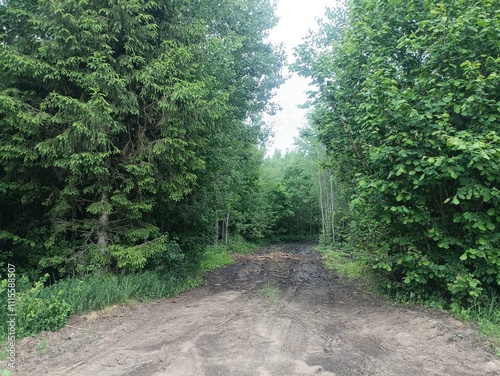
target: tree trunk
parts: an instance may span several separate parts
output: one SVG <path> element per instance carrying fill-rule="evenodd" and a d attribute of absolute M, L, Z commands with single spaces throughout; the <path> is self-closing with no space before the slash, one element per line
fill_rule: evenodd
<path fill-rule="evenodd" d="M 109 215 L 106 211 L 106 209 L 103 209 L 100 214 L 99 218 L 100 228 L 98 239 L 98 248 L 101 254 L 104 255 L 107 253 L 109 244 Z M 109 201 L 108 194 L 103 192 L 101 200 L 105 208 L 107 208 Z"/>
<path fill-rule="evenodd" d="M 333 176 L 330 175 L 330 184 L 331 204 L 331 221 L 332 239 L 334 244 L 335 242 L 335 222 L 334 224 L 335 216 L 335 206 L 334 199 L 333 180 Z"/>
<path fill-rule="evenodd" d="M 214 244 L 217 245 L 218 245 L 219 239 L 219 222 L 217 217 L 216 216 L 214 223 L 215 224 L 214 227 L 215 233 L 214 240 Z"/>
<path fill-rule="evenodd" d="M 326 232 L 325 225 L 325 212 L 323 203 L 323 199 L 322 180 L 322 172 L 320 168 L 319 175 L 319 201 L 321 213 L 322 232 L 321 237 L 323 242 L 325 238 L 325 230 Z"/>
<path fill-rule="evenodd" d="M 228 209 L 224 225 L 224 244 L 227 245 L 228 243 L 229 225 L 230 214 L 229 209 Z"/>

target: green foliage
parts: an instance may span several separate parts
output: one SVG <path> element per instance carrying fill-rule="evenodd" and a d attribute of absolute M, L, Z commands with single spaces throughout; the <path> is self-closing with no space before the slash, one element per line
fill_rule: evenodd
<path fill-rule="evenodd" d="M 284 241 L 289 240 L 300 240 L 317 237 L 320 227 L 318 188 L 317 184 L 319 172 L 317 158 L 308 144 L 298 145 L 298 150 L 287 153 L 283 156 L 278 151 L 271 157 L 266 159 L 262 167 L 262 191 L 265 196 L 266 205 L 263 209 L 264 217 L 268 224 L 268 236 L 276 240 Z"/>
<path fill-rule="evenodd" d="M 44 278 L 34 283 L 33 287 L 23 290 L 17 290 L 15 306 L 17 337 L 21 338 L 26 336 L 33 335 L 43 330 L 56 330 L 63 326 L 67 321 L 68 317 L 74 312 L 74 308 L 70 303 L 67 295 L 64 290 L 59 290 L 56 294 L 47 295 L 43 285 L 48 278 L 48 274 Z M 2 280 L 0 290 L 4 296 L 6 294 L 5 290 L 7 285 L 6 280 Z M 16 287 L 24 286 L 28 283 L 26 279 L 21 279 Z M 2 317 L 5 324 L 7 321 L 6 316 L 7 312 Z"/>
<path fill-rule="evenodd" d="M 329 252 L 325 257 L 326 257 L 325 261 L 325 265 L 327 269 L 334 270 L 353 279 L 360 278 L 362 275 L 363 271 L 361 266 L 358 262 L 348 261 L 343 260 L 341 255 L 337 253 L 333 252 Z"/>
<path fill-rule="evenodd" d="M 201 271 L 205 272 L 213 270 L 226 265 L 232 264 L 234 261 L 232 254 L 247 254 L 256 248 L 256 245 L 247 241 L 241 236 L 233 236 L 227 245 L 220 244 L 206 247 L 203 259 L 201 263 Z"/>
<path fill-rule="evenodd" d="M 72 297 L 76 312 L 87 313 L 91 311 L 103 309 L 114 304 L 126 303 L 132 301 L 145 301 L 177 295 L 187 289 L 198 285 L 200 281 L 197 277 L 189 276 L 182 276 L 167 275 L 149 271 L 140 273 L 117 275 L 87 277 L 85 280 L 68 280 L 69 288 L 74 288 L 76 292 Z"/>
<path fill-rule="evenodd" d="M 248 254 L 255 250 L 259 246 L 267 244 L 265 239 L 257 242 L 250 242 L 246 240 L 241 236 L 233 236 L 230 240 L 228 245 L 228 249 L 231 253 L 236 254 Z"/>
<path fill-rule="evenodd" d="M 354 280 L 362 281 L 366 284 L 371 283 L 370 279 L 373 272 L 363 259 L 356 258 L 357 254 L 350 252 L 346 252 L 345 245 L 339 243 L 334 247 L 326 247 L 322 246 L 317 248 L 319 252 L 323 257 L 323 261 L 326 268 L 337 272 L 342 275 Z"/>
<path fill-rule="evenodd" d="M 346 2 L 347 7 L 329 11 L 320 31 L 297 50 L 299 60 L 294 69 L 313 78 L 319 89 L 311 95 L 314 111 L 311 117 L 319 137 L 335 161 L 337 174 L 348 187 L 347 193 L 350 197 L 350 233 L 346 238 L 387 281 L 387 286 L 393 293 L 441 304 L 452 301 L 462 305 L 473 304 L 489 289 L 500 290 L 500 236 L 497 229 L 500 224 L 499 176 L 500 142 L 498 131 L 500 116 L 500 91 L 498 30 L 500 26 L 500 4 L 490 1 L 456 1 L 444 3 L 393 0 L 389 1 L 353 0 Z"/>
<path fill-rule="evenodd" d="M 182 0 L 158 3 L 147 0 L 64 2 L 20 0 L 3 2 L 0 8 L 0 193 L 0 248 L 7 250 L 0 259 L 36 272 L 46 270 L 57 271 L 61 276 L 91 273 L 101 270 L 138 270 L 166 257 L 172 265 L 188 249 L 176 250 L 172 243 L 173 235 L 187 235 L 185 229 L 203 225 L 194 236 L 204 238 L 209 225 L 229 211 L 243 231 L 259 233 L 254 221 L 247 220 L 252 209 L 242 205 L 252 192 L 253 170 L 248 173 L 237 167 L 249 160 L 255 165 L 263 132 L 259 117 L 263 111 L 273 112 L 272 90 L 282 82 L 283 51 L 265 41 L 268 29 L 275 25 L 274 4 L 270 1 L 203 0 L 193 3 Z M 201 218 L 197 217 L 198 203 L 194 203 L 188 218 L 182 205 L 201 199 Z"/>
<path fill-rule="evenodd" d="M 157 265 L 163 262 L 168 264 L 176 261 L 181 262 L 184 258 L 179 245 L 174 242 L 168 242 L 166 237 L 160 237 L 151 241 L 130 247 L 110 246 L 110 255 L 116 260 L 118 268 L 130 271 L 135 271 L 144 267 L 148 260 L 154 260 L 154 263 Z"/>
<path fill-rule="evenodd" d="M 232 264 L 234 261 L 230 254 L 228 252 L 228 247 L 223 245 L 219 245 L 217 246 L 211 246 L 207 247 L 204 258 L 201 264 L 201 270 L 205 272 L 213 270 L 226 265 Z"/>

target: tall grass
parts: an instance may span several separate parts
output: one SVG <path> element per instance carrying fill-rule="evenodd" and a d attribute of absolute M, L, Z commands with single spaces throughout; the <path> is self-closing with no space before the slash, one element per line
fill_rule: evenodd
<path fill-rule="evenodd" d="M 486 300 L 476 303 L 470 307 L 466 308 L 453 307 L 450 312 L 463 321 L 476 323 L 480 328 L 483 339 L 492 351 L 500 358 L 500 296 L 495 292 L 491 292 Z"/>
<path fill-rule="evenodd" d="M 98 276 L 98 275 L 89 276 L 83 280 L 68 280 L 60 282 L 48 288 L 47 291 L 51 289 L 66 291 L 70 303 L 74 308 L 76 313 L 84 313 L 105 308 L 107 306 L 119 303 L 126 303 L 132 301 L 142 301 L 173 296 L 199 284 L 202 280 L 198 277 L 177 277 L 170 275 L 152 271 L 148 271 L 140 273 L 119 275 Z M 57 291 L 51 291 L 52 295 Z"/>

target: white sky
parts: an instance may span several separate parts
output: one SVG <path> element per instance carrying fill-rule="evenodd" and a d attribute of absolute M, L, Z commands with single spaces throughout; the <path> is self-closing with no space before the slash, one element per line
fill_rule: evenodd
<path fill-rule="evenodd" d="M 275 99 L 281 106 L 282 110 L 272 117 L 265 117 L 266 123 L 273 123 L 275 135 L 267 154 L 272 154 L 276 148 L 284 152 L 293 147 L 294 138 L 298 136 L 299 128 L 306 124 L 306 109 L 300 109 L 296 106 L 306 103 L 307 97 L 305 93 L 308 89 L 308 80 L 294 74 L 278 90 Z M 335 6 L 336 0 L 279 0 L 277 8 L 277 14 L 280 18 L 278 25 L 270 32 L 269 39 L 272 43 L 284 43 L 288 56 L 288 62 L 293 62 L 293 48 L 300 44 L 307 33 L 309 29 L 316 29 L 316 18 L 323 17 L 325 6 Z"/>

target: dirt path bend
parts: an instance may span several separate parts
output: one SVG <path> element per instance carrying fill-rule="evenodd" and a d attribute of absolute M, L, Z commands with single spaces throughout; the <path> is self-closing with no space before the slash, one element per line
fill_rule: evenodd
<path fill-rule="evenodd" d="M 403 376 L 436 375 L 463 376 L 467 375 L 500 376 L 500 361 L 481 347 L 475 331 L 441 312 L 427 309 L 393 305 L 360 290 L 325 271 L 317 254 L 306 244 L 284 244 L 262 248 L 258 254 L 237 257 L 237 263 L 208 274 L 206 286 L 194 289 L 176 298 L 116 308 L 92 318 L 73 318 L 69 325 L 56 333 L 44 333 L 36 338 L 24 340 L 19 351 L 19 375 L 82 376 L 86 375 L 161 376 L 222 376 L 365 375 Z"/>

